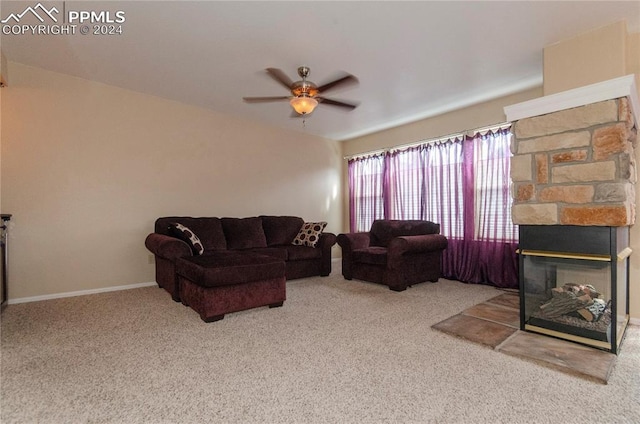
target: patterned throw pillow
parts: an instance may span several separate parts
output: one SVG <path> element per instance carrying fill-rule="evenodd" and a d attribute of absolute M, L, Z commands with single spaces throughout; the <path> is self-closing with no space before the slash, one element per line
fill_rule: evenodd
<path fill-rule="evenodd" d="M 194 255 L 202 255 L 204 252 L 204 248 L 202 243 L 192 230 L 185 226 L 181 224 L 177 223 L 171 223 L 170 226 L 171 232 L 177 237 L 189 244 L 191 248 Z"/>
<path fill-rule="evenodd" d="M 292 244 L 295 245 L 300 245 L 312 247 L 315 247 L 318 241 L 323 230 L 327 224 L 326 222 L 305 222 L 299 231 Z"/>

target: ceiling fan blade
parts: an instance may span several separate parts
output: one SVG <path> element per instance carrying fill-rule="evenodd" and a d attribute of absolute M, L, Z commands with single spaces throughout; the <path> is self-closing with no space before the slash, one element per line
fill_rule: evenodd
<path fill-rule="evenodd" d="M 281 70 L 276 68 L 267 68 L 266 70 L 272 78 L 284 86 L 289 90 L 290 90 L 292 85 L 293 85 L 293 81 Z"/>
<path fill-rule="evenodd" d="M 321 97 L 316 97 L 316 98 L 320 103 L 335 106 L 341 107 L 347 109 L 353 110 L 354 109 L 359 105 L 357 104 L 353 104 L 334 100 Z"/>
<path fill-rule="evenodd" d="M 243 97 L 243 100 L 248 103 L 253 103 L 270 102 L 286 100 L 288 100 L 291 98 L 288 96 L 275 96 L 271 97 Z"/>
<path fill-rule="evenodd" d="M 358 79 L 352 75 L 348 74 L 328 83 L 326 83 L 318 87 L 318 91 L 321 93 L 339 86 L 346 86 L 356 84 L 358 83 Z"/>

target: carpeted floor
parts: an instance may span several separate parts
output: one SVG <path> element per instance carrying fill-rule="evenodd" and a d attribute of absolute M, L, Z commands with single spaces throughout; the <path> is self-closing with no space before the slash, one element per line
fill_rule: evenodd
<path fill-rule="evenodd" d="M 303 279 L 287 282 L 287 300 L 282 308 L 259 308 L 225 316 L 224 320 L 209 324 L 203 323 L 195 312 L 173 301 L 165 291 L 154 287 L 8 306 L 2 314 L 0 414 L 1 423 L 581 423 L 640 423 L 640 327 L 631 326 L 607 386 L 569 375 L 433 330 L 432 325 L 502 293 L 494 288 L 449 281 L 419 284 L 397 294 L 380 285 L 341 279 L 338 263 L 331 277 Z"/>
<path fill-rule="evenodd" d="M 606 384 L 613 369 L 617 356 L 601 350 L 538 334 L 520 331 L 519 296 L 515 293 L 504 293 L 465 310 L 445 320 L 433 325 L 434 329 L 490 347 L 500 352 L 530 360 L 566 373 L 572 374 Z"/>

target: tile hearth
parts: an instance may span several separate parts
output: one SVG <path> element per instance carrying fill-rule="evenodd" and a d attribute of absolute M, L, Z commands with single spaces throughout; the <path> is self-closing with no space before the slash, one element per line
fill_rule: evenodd
<path fill-rule="evenodd" d="M 519 297 L 517 293 L 507 292 L 465 310 L 459 314 L 449 318 L 432 326 L 436 330 L 487 346 L 497 351 L 531 361 L 567 373 L 606 384 L 615 363 L 616 355 L 608 352 L 567 341 L 519 330 Z"/>

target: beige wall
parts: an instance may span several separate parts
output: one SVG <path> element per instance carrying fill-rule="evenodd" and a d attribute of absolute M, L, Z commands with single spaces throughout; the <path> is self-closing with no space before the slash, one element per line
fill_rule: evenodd
<path fill-rule="evenodd" d="M 0 49 L 0 81 L 2 81 L 5 85 L 8 81 L 8 74 L 7 61 L 5 56 Z"/>
<path fill-rule="evenodd" d="M 627 51 L 625 42 L 627 36 L 626 23 L 621 21 L 557 43 L 544 48 L 543 55 L 544 94 L 547 95 L 627 75 L 626 62 Z"/>
<path fill-rule="evenodd" d="M 317 137 L 278 129 L 175 102 L 10 62 L 11 85 L 2 91 L 2 211 L 14 214 L 10 227 L 9 298 L 14 299 L 154 281 L 154 269 L 143 243 L 157 217 L 166 215 L 227 216 L 241 217 L 262 214 L 292 214 L 311 220 L 327 220 L 329 231 L 338 232 L 341 228 L 341 155 L 339 143 Z"/>
<path fill-rule="evenodd" d="M 626 75 L 635 74 L 636 87 L 640 90 L 640 32 L 632 34 L 629 34 L 627 38 L 627 42 L 626 69 Z"/>

